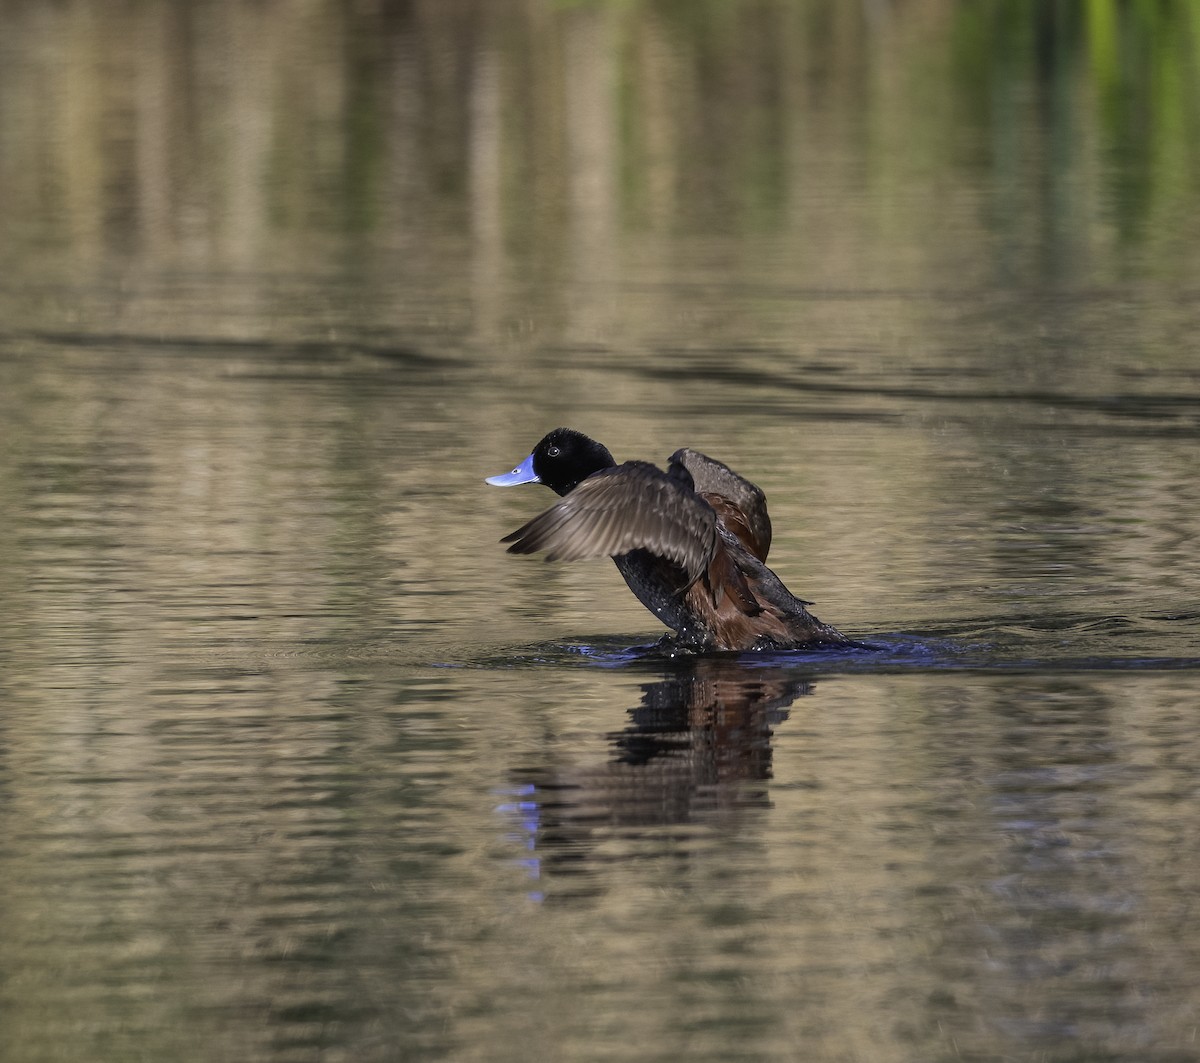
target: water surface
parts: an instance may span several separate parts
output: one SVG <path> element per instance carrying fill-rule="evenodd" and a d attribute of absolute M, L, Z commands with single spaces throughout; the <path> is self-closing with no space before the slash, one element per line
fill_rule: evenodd
<path fill-rule="evenodd" d="M 232 5 L 9 5 L 0 37 L 0 596 L 1 1055 L 12 1060 L 1049 1060 L 1174 1061 L 1194 1058 L 1200 1006 L 1197 691 L 1200 657 L 1198 272 L 1194 15 L 1173 7 L 814 3 Z M 487 489 L 557 423 L 585 429 L 624 457 L 661 460 L 686 443 L 729 463 L 766 489 L 776 531 L 771 565 L 819 616 L 871 645 L 869 650 L 673 657 L 609 563 L 557 566 L 506 555 L 498 540 L 553 500 L 543 488 Z"/>

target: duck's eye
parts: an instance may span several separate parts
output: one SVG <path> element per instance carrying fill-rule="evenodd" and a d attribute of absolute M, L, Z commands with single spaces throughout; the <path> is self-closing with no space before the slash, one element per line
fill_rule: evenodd
<path fill-rule="evenodd" d="M 547 450 L 547 456 L 551 458 L 555 458 L 559 456 L 561 452 L 560 447 L 552 445 Z"/>

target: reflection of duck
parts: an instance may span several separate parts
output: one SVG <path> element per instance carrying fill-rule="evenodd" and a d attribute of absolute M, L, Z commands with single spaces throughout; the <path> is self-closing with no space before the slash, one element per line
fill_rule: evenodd
<path fill-rule="evenodd" d="M 792 676 L 781 669 L 748 669 L 729 661 L 713 658 L 682 658 L 680 667 L 663 680 L 644 686 L 640 705 L 629 711 L 631 725 L 611 737 L 620 762 L 641 767 L 657 758 L 687 756 L 694 785 L 722 785 L 750 779 L 767 779 L 770 774 L 770 728 L 787 718 L 786 709 L 796 697 L 813 692 L 809 679 Z"/>
<path fill-rule="evenodd" d="M 551 878 L 557 881 L 555 894 L 590 892 L 599 885 L 591 876 L 607 861 L 648 855 L 641 842 L 658 847 L 666 837 L 674 840 L 664 851 L 676 856 L 685 853 L 691 824 L 740 810 L 769 807 L 768 781 L 772 772 L 772 730 L 785 719 L 792 700 L 813 692 L 809 677 L 777 668 L 748 668 L 734 660 L 714 657 L 681 657 L 667 663 L 668 674 L 644 687 L 639 705 L 630 709 L 628 726 L 609 737 L 614 752 L 608 763 L 585 765 L 561 763 L 552 751 L 544 762 L 525 765 L 512 773 L 514 802 L 504 809 L 519 816 L 527 870 L 545 888 Z M 662 834 L 662 828 L 687 827 L 682 835 Z"/>
<path fill-rule="evenodd" d="M 689 647 L 708 650 L 747 650 L 852 643 L 846 636 L 815 618 L 764 563 L 770 546 L 771 526 L 762 491 L 720 462 L 687 448 L 674 452 L 665 473 L 651 464 L 634 460 L 618 465 L 606 447 L 579 432 L 560 427 L 546 435 L 515 470 L 486 480 L 497 487 L 538 481 L 550 487 L 563 499 L 504 539 L 513 554 L 546 550 L 548 559 L 575 560 L 611 556 L 636 597 Z"/>

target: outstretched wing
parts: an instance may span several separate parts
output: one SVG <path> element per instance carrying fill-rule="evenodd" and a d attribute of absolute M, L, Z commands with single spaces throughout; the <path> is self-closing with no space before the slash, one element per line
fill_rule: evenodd
<path fill-rule="evenodd" d="M 641 549 L 679 565 L 686 572 L 689 585 L 701 576 L 712 558 L 717 546 L 716 516 L 712 508 L 689 489 L 651 464 L 627 461 L 624 465 L 595 473 L 550 508 L 500 541 L 510 543 L 510 553 L 527 554 L 546 550 L 548 560 L 570 561 L 620 555 Z"/>
<path fill-rule="evenodd" d="M 713 507 L 728 529 L 761 561 L 766 561 L 772 538 L 772 529 L 764 493 L 759 487 L 735 472 L 722 462 L 689 448 L 682 448 L 672 455 L 671 461 L 681 463 L 693 477 L 695 488 Z"/>

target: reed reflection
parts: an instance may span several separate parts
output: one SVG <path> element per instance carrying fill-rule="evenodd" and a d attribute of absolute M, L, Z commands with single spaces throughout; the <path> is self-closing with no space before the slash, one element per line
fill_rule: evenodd
<path fill-rule="evenodd" d="M 555 895 L 599 892 L 599 885 L 586 876 L 607 863 L 650 856 L 687 854 L 691 829 L 748 809 L 769 808 L 773 730 L 788 717 L 788 708 L 796 698 L 813 693 L 811 676 L 779 667 L 754 668 L 732 658 L 696 657 L 676 660 L 661 679 L 644 685 L 639 704 L 629 709 L 627 726 L 608 735 L 612 755 L 606 763 L 590 765 L 551 763 L 527 766 L 514 771 L 514 801 L 505 808 L 518 818 L 529 874 L 540 884 L 535 896 L 540 900 L 551 879 L 578 876 L 572 883 L 556 882 Z"/>

